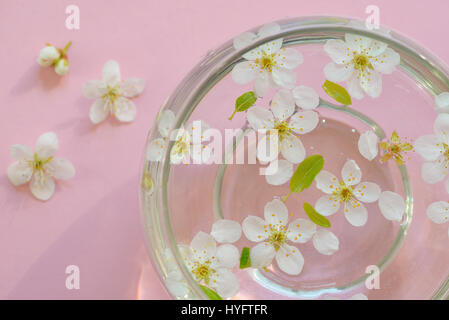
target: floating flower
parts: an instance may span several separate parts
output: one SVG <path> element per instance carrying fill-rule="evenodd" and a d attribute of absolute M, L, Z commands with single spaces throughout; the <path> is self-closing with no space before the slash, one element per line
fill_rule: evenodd
<path fill-rule="evenodd" d="M 22 145 L 15 145 L 11 146 L 11 156 L 17 161 L 10 165 L 7 172 L 9 180 L 13 185 L 18 186 L 30 182 L 29 186 L 32 193 L 37 199 L 44 200 L 50 199 L 54 192 L 55 188 L 55 184 L 53 179 L 61 179 L 65 180 L 73 177 L 75 173 L 74 167 L 68 160 L 61 158 L 55 158 L 54 155 L 58 148 L 58 140 L 56 134 L 52 132 L 48 132 L 41 135 L 38 139 L 35 145 L 34 152 L 28 146 Z"/>
<path fill-rule="evenodd" d="M 437 201 L 429 205 L 426 212 L 429 219 L 431 219 L 434 223 L 441 224 L 445 223 L 449 221 L 449 202 L 445 201 Z M 448 237 L 449 235 L 449 229 L 448 231 Z"/>
<path fill-rule="evenodd" d="M 386 44 L 376 40 L 352 34 L 345 34 L 345 41 L 332 39 L 327 41 L 324 48 L 333 61 L 327 65 L 324 70 L 327 79 L 334 82 L 346 81 L 348 91 L 353 98 L 362 99 L 365 93 L 374 98 L 378 97 L 381 93 L 382 89 L 382 81 L 381 74 L 391 74 L 400 62 L 400 56 Z"/>
<path fill-rule="evenodd" d="M 130 99 L 140 94 L 143 90 L 145 86 L 145 80 L 135 78 L 131 78 L 121 82 L 121 77 L 119 64 L 115 60 L 110 60 L 105 63 L 102 72 L 103 80 L 92 80 L 83 84 L 83 93 L 86 98 L 96 99 L 91 108 L 89 116 L 92 122 L 96 124 L 105 120 L 109 114 L 113 114 L 120 122 L 130 122 L 134 120 L 136 115 L 136 107 Z"/>
<path fill-rule="evenodd" d="M 376 134 L 372 131 L 368 130 L 361 134 L 358 141 L 358 148 L 361 155 L 365 158 L 370 161 L 377 157 L 378 153 L 378 142 L 379 140 Z"/>
<path fill-rule="evenodd" d="M 302 143 L 296 134 L 304 134 L 312 131 L 317 126 L 319 118 L 317 112 L 310 110 L 299 111 L 293 114 L 294 108 L 282 111 L 275 106 L 270 110 L 255 106 L 247 111 L 247 119 L 249 123 L 254 130 L 270 130 L 274 129 L 277 135 L 279 144 L 275 146 L 276 150 L 270 150 L 269 154 L 276 153 L 272 156 L 277 156 L 280 152 L 286 159 L 292 163 L 300 163 L 305 157 L 306 152 Z M 264 153 L 265 147 L 269 138 L 274 133 L 271 133 L 259 141 L 257 153 L 258 158 L 262 160 Z"/>
<path fill-rule="evenodd" d="M 404 213 L 405 213 L 406 205 L 403 197 L 398 194 L 394 192 L 389 191 L 385 191 L 380 194 L 378 202 L 379 209 L 386 219 L 394 221 L 401 221 Z"/>
<path fill-rule="evenodd" d="M 239 284 L 237 279 L 230 269 L 234 268 L 239 263 L 239 251 L 234 245 L 227 243 L 221 245 L 217 247 L 216 239 L 211 235 L 200 231 L 192 240 L 189 247 L 184 247 L 181 253 L 183 255 L 186 265 L 193 276 L 193 278 L 201 284 L 207 285 L 216 290 L 219 295 L 224 298 L 229 298 L 235 295 L 239 290 Z M 213 229 L 216 234 L 224 235 L 228 232 L 235 234 L 242 231 L 239 224 L 228 220 L 219 220 L 218 225 L 214 225 Z M 225 230 L 220 230 L 223 226 Z"/>
<path fill-rule="evenodd" d="M 434 123 L 434 135 L 425 135 L 418 138 L 415 142 L 415 149 L 426 162 L 423 164 L 421 174 L 424 181 L 430 184 L 433 184 L 442 181 L 449 172 L 449 114 L 442 113 L 438 115 Z"/>
<path fill-rule="evenodd" d="M 250 82 L 255 79 L 254 90 L 258 96 L 263 97 L 267 92 L 270 87 L 278 87 L 293 88 L 296 82 L 296 75 L 292 70 L 298 66 L 303 62 L 302 54 L 297 50 L 290 48 L 281 48 L 283 41 L 281 38 L 262 45 L 244 54 L 243 57 L 246 61 L 238 63 L 232 70 L 232 77 L 234 81 L 240 84 L 245 84 Z M 276 34 L 280 31 L 280 26 L 273 22 L 262 27 L 257 35 L 247 32 L 234 39 L 234 46 L 237 51 L 250 45 L 261 38 Z"/>
<path fill-rule="evenodd" d="M 339 241 L 335 234 L 330 231 L 326 229 L 319 229 L 314 233 L 312 238 L 315 249 L 320 253 L 324 255 L 331 255 L 338 251 L 339 249 Z"/>
<path fill-rule="evenodd" d="M 68 50 L 71 45 L 70 41 L 63 49 L 59 49 L 49 44 L 41 50 L 37 61 L 40 65 L 44 67 L 48 67 L 53 66 L 55 71 L 58 75 L 65 75 L 69 69 L 69 65 L 68 60 L 66 54 Z"/>
<path fill-rule="evenodd" d="M 324 170 L 319 173 L 316 178 L 316 182 L 317 188 L 327 194 L 319 198 L 315 205 L 315 209 L 321 214 L 325 216 L 329 216 L 335 213 L 339 210 L 341 204 L 344 203 L 344 210 L 345 216 L 349 223 L 357 227 L 365 225 L 368 218 L 368 213 L 366 208 L 362 203 L 371 203 L 378 200 L 381 192 L 380 188 L 377 184 L 369 182 L 361 182 L 362 172 L 354 160 L 348 160 L 343 167 L 341 173 L 343 179 L 339 181 L 336 176 L 329 172 Z"/>
<path fill-rule="evenodd" d="M 402 142 L 399 137 L 395 130 L 393 132 L 391 138 L 388 142 L 381 142 L 379 145 L 381 149 L 385 150 L 385 152 L 381 159 L 382 162 L 386 162 L 393 157 L 398 165 L 403 165 L 405 161 L 404 160 L 404 154 L 412 150 L 413 150 L 413 145 L 407 142 Z"/>

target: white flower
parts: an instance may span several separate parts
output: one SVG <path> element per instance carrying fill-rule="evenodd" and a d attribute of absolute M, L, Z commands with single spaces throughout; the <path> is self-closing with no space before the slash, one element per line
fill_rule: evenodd
<path fill-rule="evenodd" d="M 377 136 L 373 131 L 369 130 L 361 134 L 358 141 L 358 148 L 361 155 L 365 158 L 370 161 L 377 157 L 378 153 L 378 144 L 379 140 Z"/>
<path fill-rule="evenodd" d="M 41 66 L 46 67 L 52 66 L 60 57 L 60 51 L 56 48 L 54 46 L 48 45 L 47 46 L 42 49 L 41 48 L 40 54 L 37 60 L 37 61 Z"/>
<path fill-rule="evenodd" d="M 96 99 L 90 110 L 90 118 L 92 122 L 96 124 L 105 120 L 110 113 L 114 115 L 119 121 L 126 122 L 130 122 L 134 120 L 136 115 L 136 108 L 133 102 L 129 100 L 142 92 L 145 86 L 145 80 L 135 78 L 131 78 L 125 81 L 121 81 L 120 68 L 117 62 L 113 60 L 109 60 L 105 64 L 102 71 L 103 80 L 92 80 L 83 84 L 83 93 L 86 98 Z"/>
<path fill-rule="evenodd" d="M 415 141 L 414 146 L 415 150 L 423 157 L 426 162 L 423 164 L 421 174 L 424 181 L 430 184 L 433 184 L 442 181 L 449 172 L 449 114 L 441 113 L 437 117 L 434 123 L 434 135 L 425 135 L 420 137 Z"/>
<path fill-rule="evenodd" d="M 184 279 L 181 271 L 177 264 L 175 259 L 171 251 L 167 248 L 164 252 L 162 256 L 163 259 L 167 268 L 167 274 L 164 280 L 166 286 L 169 291 L 174 297 L 178 298 L 187 299 L 191 293 L 191 291 L 186 280 Z M 183 245 L 179 245 L 178 248 L 182 253 L 187 247 Z"/>
<path fill-rule="evenodd" d="M 238 249 L 233 245 L 228 243 L 217 246 L 216 239 L 211 235 L 200 231 L 192 240 L 189 247 L 185 247 L 181 252 L 184 258 L 185 263 L 195 280 L 216 290 L 219 295 L 224 298 L 229 298 L 235 295 L 239 290 L 239 284 L 237 278 L 230 270 L 238 264 L 240 256 Z M 239 224 L 228 220 L 219 220 L 214 224 L 213 228 L 216 234 L 224 235 L 228 232 L 234 234 L 241 233 L 241 228 Z"/>
<path fill-rule="evenodd" d="M 368 218 L 368 212 L 362 202 L 367 203 L 371 203 L 378 200 L 381 192 L 380 188 L 377 184 L 369 182 L 361 182 L 362 172 L 354 160 L 348 160 L 343 167 L 341 172 L 342 180 L 339 181 L 336 176 L 329 172 L 324 170 L 319 173 L 316 178 L 316 182 L 317 188 L 327 194 L 319 198 L 315 205 L 315 209 L 321 214 L 325 216 L 329 216 L 337 212 L 340 208 L 340 204 L 344 203 L 344 210 L 345 216 L 349 223 L 357 227 L 365 225 Z"/>
<path fill-rule="evenodd" d="M 435 103 L 438 112 L 449 112 L 449 92 L 443 92 L 436 96 L 435 97 Z"/>
<path fill-rule="evenodd" d="M 245 84 L 250 82 L 255 79 L 254 90 L 258 96 L 263 97 L 267 92 L 270 87 L 275 87 L 279 86 L 287 88 L 292 88 L 296 82 L 296 75 L 292 70 L 298 66 L 303 62 L 302 54 L 297 50 L 290 48 L 282 48 L 283 39 L 281 38 L 269 42 L 258 47 L 242 55 L 247 61 L 238 63 L 232 70 L 232 77 L 234 81 L 240 84 Z M 261 27 L 257 35 L 247 32 L 234 39 L 234 46 L 237 51 L 250 45 L 254 42 L 261 38 L 276 34 L 280 31 L 280 26 L 274 22 Z"/>
<path fill-rule="evenodd" d="M 58 148 L 58 139 L 54 132 L 48 132 L 39 137 L 35 145 L 34 152 L 28 146 L 22 145 L 15 145 L 11 146 L 11 156 L 17 161 L 10 165 L 7 172 L 9 180 L 13 185 L 18 186 L 30 182 L 29 186 L 32 193 L 35 197 L 41 200 L 48 200 L 54 194 L 55 186 L 53 178 L 66 180 L 73 177 L 75 173 L 74 167 L 68 160 L 61 158 L 53 158 Z"/>
<path fill-rule="evenodd" d="M 431 219 L 434 223 L 441 224 L 445 223 L 449 221 L 449 202 L 445 201 L 437 201 L 429 205 L 426 212 L 429 219 Z M 449 229 L 448 231 L 448 237 L 449 235 Z"/>
<path fill-rule="evenodd" d="M 251 108 L 247 111 L 247 119 L 249 123 L 254 130 L 268 130 L 275 129 L 278 136 L 278 140 L 279 144 L 275 146 L 276 150 L 268 150 L 271 156 L 273 151 L 275 157 L 281 152 L 285 159 L 293 163 L 300 163 L 305 157 L 306 152 L 301 140 L 294 134 L 304 134 L 312 131 L 317 126 L 319 118 L 317 112 L 310 110 L 299 111 L 294 114 L 294 106 L 290 109 L 282 109 L 275 105 L 270 110 L 255 106 Z M 265 147 L 269 138 L 268 133 L 258 144 L 257 156 L 261 161 L 263 159 Z"/>
<path fill-rule="evenodd" d="M 66 58 L 62 58 L 58 60 L 55 65 L 55 72 L 59 75 L 64 75 L 68 72 L 69 68 L 68 60 Z"/>
<path fill-rule="evenodd" d="M 345 41 L 333 39 L 327 41 L 324 48 L 333 61 L 327 65 L 324 70 L 327 79 L 335 82 L 346 81 L 349 94 L 353 97 L 359 99 L 363 98 L 365 93 L 374 98 L 380 96 L 382 89 L 382 81 L 381 74 L 391 74 L 400 62 L 400 56 L 386 44 L 376 40 L 352 34 L 345 34 Z"/>
<path fill-rule="evenodd" d="M 382 213 L 386 219 L 394 221 L 401 221 L 406 208 L 405 202 L 402 196 L 396 193 L 389 191 L 384 191 L 379 195 L 378 205 Z"/>

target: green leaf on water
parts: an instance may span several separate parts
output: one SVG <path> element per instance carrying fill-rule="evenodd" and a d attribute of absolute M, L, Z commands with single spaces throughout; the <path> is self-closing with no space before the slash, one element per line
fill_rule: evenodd
<path fill-rule="evenodd" d="M 327 94 L 338 102 L 344 105 L 351 105 L 352 103 L 351 97 L 345 88 L 333 82 L 326 80 L 322 86 L 322 87 Z"/>
<path fill-rule="evenodd" d="M 219 294 L 218 296 L 218 293 L 211 289 L 203 285 L 199 285 L 205 294 L 212 300 L 223 300 Z"/>
<path fill-rule="evenodd" d="M 303 202 L 303 206 L 304 210 L 311 221 L 315 223 L 317 225 L 322 227 L 327 228 L 331 227 L 331 224 L 329 220 L 314 209 L 313 206 L 306 202 Z"/>
<path fill-rule="evenodd" d="M 256 95 L 253 91 L 250 91 L 243 94 L 236 99 L 235 105 L 235 109 L 233 113 L 228 119 L 231 120 L 236 113 L 245 111 L 255 104 L 257 100 L 257 96 Z"/>
<path fill-rule="evenodd" d="M 308 157 L 299 164 L 292 177 L 290 181 L 290 192 L 297 193 L 301 192 L 309 187 L 312 183 L 316 176 L 322 169 L 324 165 L 324 158 L 320 155 L 313 155 Z"/>
<path fill-rule="evenodd" d="M 251 266 L 250 255 L 250 250 L 248 247 L 244 247 L 242 250 L 240 261 L 240 269 L 244 269 L 249 267 Z"/>

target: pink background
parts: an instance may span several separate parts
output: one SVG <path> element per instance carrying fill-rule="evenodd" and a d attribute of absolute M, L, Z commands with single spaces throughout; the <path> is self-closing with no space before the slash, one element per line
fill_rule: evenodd
<path fill-rule="evenodd" d="M 146 135 L 160 105 L 189 70 L 210 50 L 243 31 L 266 22 L 295 16 L 316 15 L 336 15 L 365 19 L 365 6 L 373 4 L 380 7 L 381 23 L 417 41 L 445 61 L 449 62 L 449 47 L 443 31 L 448 29 L 449 2 L 444 0 L 408 1 L 380 1 L 264 0 L 190 1 L 122 0 L 42 0 L 38 1 L 2 0 L 0 4 L 0 59 L 1 69 L 0 87 L 0 167 L 3 171 L 0 177 L 0 298 L 125 299 L 147 298 L 160 299 L 169 298 L 149 263 L 143 243 L 138 197 L 138 174 Z M 77 171 L 76 177 L 68 181 L 58 182 L 55 195 L 48 203 L 35 200 L 26 187 L 15 188 L 7 181 L 6 170 L 12 160 L 9 155 L 9 146 L 18 143 L 33 145 L 38 136 L 47 131 L 55 131 L 61 141 L 58 155 L 72 161 Z M 82 97 L 81 88 L 84 81 L 100 78 L 102 66 L 109 58 L 120 62 L 123 78 L 140 77 L 147 80 L 147 87 L 141 96 L 134 100 L 138 110 L 137 120 L 130 124 L 121 124 L 112 118 L 97 126 L 91 124 L 88 118 L 91 101 Z M 48 42 L 62 48 L 69 39 L 74 42 L 69 51 L 70 71 L 66 77 L 59 77 L 50 69 L 40 68 L 35 61 L 40 49 Z M 65 267 L 74 264 L 81 269 L 81 290 L 67 290 L 65 286 Z M 65 7 L 73 3 L 80 7 L 81 19 L 80 30 L 68 30 L 65 26 Z"/>

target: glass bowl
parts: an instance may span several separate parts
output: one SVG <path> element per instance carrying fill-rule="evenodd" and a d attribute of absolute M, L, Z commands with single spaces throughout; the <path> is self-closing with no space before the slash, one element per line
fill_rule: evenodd
<path fill-rule="evenodd" d="M 401 196 L 405 204 L 404 213 L 398 222 L 385 219 L 377 202 L 367 204 L 368 222 L 360 227 L 354 227 L 339 213 L 327 217 L 331 224 L 330 230 L 339 238 L 339 251 L 329 256 L 316 251 L 312 241 L 296 244 L 305 261 L 300 275 L 287 274 L 274 262 L 263 268 L 232 269 L 239 282 L 239 290 L 230 298 L 237 299 L 342 299 L 365 296 L 369 299 L 447 299 L 449 295 L 448 225 L 434 223 L 426 214 L 429 204 L 449 198 L 443 183 L 426 184 L 421 175 L 422 157 L 415 151 L 406 152 L 403 166 L 392 160 L 384 162 L 380 160 L 385 151 L 380 148 L 378 157 L 370 161 L 360 154 L 358 144 L 361 134 L 368 131 L 374 132 L 379 141 L 389 141 L 393 132 L 412 143 L 420 136 L 432 134 L 435 119 L 442 110 L 435 107 L 435 97 L 449 90 L 448 72 L 446 66 L 419 45 L 394 32 L 383 29 L 368 30 L 363 23 L 339 17 L 305 17 L 275 22 L 281 27 L 276 33 L 262 35 L 249 44 L 236 50 L 232 40 L 212 51 L 188 74 L 162 106 L 149 134 L 142 171 L 141 203 L 147 246 L 154 266 L 171 295 L 178 299 L 208 299 L 212 296 L 201 288 L 185 262 L 183 251 L 199 231 L 210 233 L 214 221 L 222 219 L 233 220 L 241 224 L 248 215 L 263 217 L 265 205 L 274 199 L 281 199 L 289 193 L 289 182 L 276 186 L 268 184 L 260 169 L 267 163 L 248 160 L 255 143 L 244 139 L 251 131 L 244 112 L 237 112 L 232 119 L 228 119 L 234 110 L 235 99 L 243 93 L 253 89 L 253 82 L 243 85 L 234 82 L 231 73 L 236 64 L 244 61 L 243 55 L 264 44 L 283 38 L 283 46 L 300 50 L 305 60 L 295 71 L 298 84 L 313 88 L 320 96 L 319 105 L 315 110 L 319 115 L 319 122 L 315 130 L 300 136 L 307 155 L 320 154 L 324 159 L 324 169 L 339 176 L 341 168 L 350 158 L 357 163 L 363 174 L 363 181 L 375 181 L 383 191 L 395 192 Z M 343 106 L 326 94 L 321 87 L 326 79 L 322 69 L 332 60 L 322 47 L 329 39 L 344 39 L 347 33 L 369 38 L 386 44 L 400 55 L 400 64 L 392 74 L 382 75 L 382 94 L 376 98 L 352 99 L 352 106 Z M 248 159 L 241 164 L 172 164 L 169 157 L 176 142 L 167 140 L 165 109 L 173 112 L 174 128 L 186 127 L 191 120 L 202 120 L 224 133 L 226 129 L 242 129 L 235 140 L 222 140 L 223 158 L 248 153 Z M 303 192 L 292 194 L 285 202 L 291 219 L 308 218 L 303 209 L 303 200 L 313 204 L 323 194 L 314 183 Z M 148 148 L 158 139 L 162 142 L 158 161 L 150 161 Z M 255 244 L 242 235 L 234 244 L 240 251 L 245 247 L 253 248 Z M 258 105 L 267 109 L 275 91 L 257 100 Z M 250 31 L 256 35 L 260 27 Z"/>

